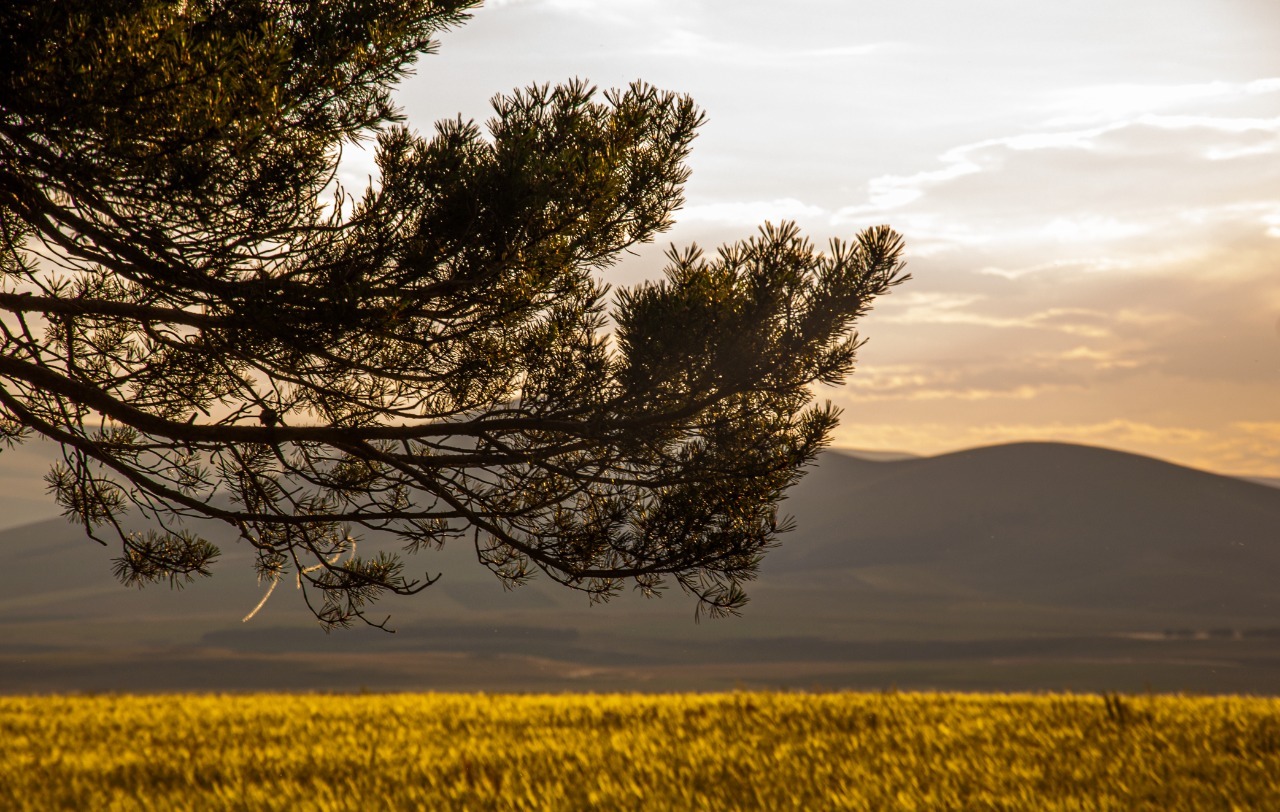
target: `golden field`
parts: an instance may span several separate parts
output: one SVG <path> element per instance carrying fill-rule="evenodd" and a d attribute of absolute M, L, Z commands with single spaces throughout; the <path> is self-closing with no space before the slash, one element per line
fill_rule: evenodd
<path fill-rule="evenodd" d="M 462 809 L 1149 810 L 1280 809 L 1280 699 L 1166 696 L 730 693 L 665 695 L 211 695 L 0 697 L 0 810 L 211 809 Z"/>

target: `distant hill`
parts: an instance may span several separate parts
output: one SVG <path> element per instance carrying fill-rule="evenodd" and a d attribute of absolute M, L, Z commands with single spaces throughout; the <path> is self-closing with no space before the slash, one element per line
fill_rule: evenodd
<path fill-rule="evenodd" d="M 783 505 L 799 527 L 767 556 L 743 618 L 693 624 L 693 602 L 677 591 L 658 601 L 627 594 L 605 606 L 589 607 L 585 597 L 541 580 L 507 593 L 463 545 L 414 557 L 411 566 L 444 577 L 420 596 L 385 603 L 397 635 L 359 629 L 325 635 L 315 629 L 293 588 L 282 587 L 252 623 L 239 622 L 261 597 L 246 551 L 228 543 L 214 578 L 173 593 L 164 587 L 124 590 L 108 574 L 111 555 L 60 519 L 0 531 L 8 578 L 0 600 L 0 690 L 460 688 L 533 690 L 731 687 L 736 684 L 849 687 L 1054 688 L 1221 690 L 1277 690 L 1280 666 L 1280 490 L 1108 449 L 1053 443 L 1017 443 L 930 457 L 876 461 L 828 451 Z"/>
<path fill-rule="evenodd" d="M 0 529 L 32 523 L 57 516 L 61 512 L 47 491 L 47 487 L 43 478 L 56 458 L 59 447 L 51 442 L 33 440 L 11 448 L 0 447 Z"/>
<path fill-rule="evenodd" d="M 796 491 L 787 507 L 799 517 L 807 517 L 800 542 L 783 546 L 767 560 L 769 572 L 836 570 L 925 583 L 935 598 L 947 592 L 956 600 L 1005 601 L 1086 610 L 1156 613 L 1168 617 L 1196 616 L 1238 621 L 1280 619 L 1280 595 L 1275 588 L 1280 568 L 1280 493 L 1270 488 L 1117 451 L 1056 443 L 1020 443 L 971 450 L 924 459 L 875 463 L 830 456 Z"/>

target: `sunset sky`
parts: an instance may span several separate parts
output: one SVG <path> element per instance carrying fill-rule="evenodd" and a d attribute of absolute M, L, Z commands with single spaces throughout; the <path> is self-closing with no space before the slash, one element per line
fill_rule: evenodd
<path fill-rule="evenodd" d="M 1272 0 L 1086 0 L 1053 4 L 990 0 L 812 0 L 791 4 L 746 0 L 492 0 L 469 24 L 443 37 L 440 54 L 425 59 L 399 92 L 411 126 L 425 133 L 441 117 L 487 118 L 489 97 L 531 83 L 585 77 L 603 88 L 640 80 L 693 95 L 710 117 L 695 145 L 687 203 L 674 230 L 606 275 L 615 286 L 659 274 L 668 244 L 713 246 L 750 236 L 763 221 L 796 220 L 817 244 L 886 222 L 905 234 L 912 280 L 878 305 L 859 331 L 870 340 L 848 385 L 822 393 L 846 409 L 836 446 L 932 453 L 1012 440 L 1051 439 L 1110 446 L 1226 473 L 1280 476 L 1280 50 L 1280 4 Z M 345 166 L 349 177 L 367 171 L 356 155 Z"/>

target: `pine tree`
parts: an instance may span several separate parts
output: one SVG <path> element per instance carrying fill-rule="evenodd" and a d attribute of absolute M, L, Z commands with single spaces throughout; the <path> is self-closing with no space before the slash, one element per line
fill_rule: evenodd
<path fill-rule="evenodd" d="M 852 323 L 903 277 L 900 236 L 881 226 L 819 252 L 789 223 L 714 253 L 672 249 L 664 279 L 610 292 L 599 277 L 625 250 L 666 230 L 680 205 L 690 145 L 704 116 L 690 99 L 641 84 L 602 93 L 582 81 L 527 88 L 493 100 L 494 115 L 484 128 L 462 119 L 442 121 L 425 137 L 405 127 L 390 92 L 439 34 L 465 20 L 471 0 L 25 0 L 0 9 L 0 429 L 10 444 L 41 436 L 61 445 L 62 459 L 46 477 L 60 506 L 95 539 L 121 547 L 115 573 L 126 583 L 184 582 L 208 573 L 219 550 L 199 534 L 212 521 L 228 524 L 254 550 L 261 578 L 297 580 L 321 623 L 346 626 L 386 593 L 410 594 L 432 583 L 406 574 L 404 554 L 447 543 L 474 544 L 481 562 L 512 585 L 540 572 L 603 600 L 629 584 L 651 593 L 671 578 L 713 613 L 738 610 L 762 555 L 790 523 L 777 517 L 780 499 L 831 436 L 837 410 L 814 402 L 814 383 L 839 383 L 851 370 L 858 341 Z M 344 147 L 375 139 L 378 178 L 357 196 L 335 182 Z"/>

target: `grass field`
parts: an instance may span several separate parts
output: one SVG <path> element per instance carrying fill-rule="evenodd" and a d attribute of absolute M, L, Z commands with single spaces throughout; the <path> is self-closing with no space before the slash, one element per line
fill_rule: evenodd
<path fill-rule="evenodd" d="M 666 695 L 217 695 L 0 697 L 0 810 L 209 809 L 688 809 L 1149 810 L 1280 809 L 1280 699 L 1165 696 L 735 693 Z"/>

